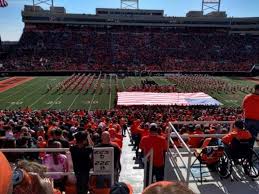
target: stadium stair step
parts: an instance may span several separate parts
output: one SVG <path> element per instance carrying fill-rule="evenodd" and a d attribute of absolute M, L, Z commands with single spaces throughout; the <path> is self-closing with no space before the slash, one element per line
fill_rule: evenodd
<path fill-rule="evenodd" d="M 119 181 L 122 182 L 129 183 L 133 187 L 134 193 L 135 194 L 142 194 L 140 193 L 144 190 L 143 189 L 144 171 L 141 164 L 139 164 L 139 162 L 135 160 L 135 150 L 133 150 L 133 146 L 131 146 L 131 144 L 129 136 L 127 135 L 123 140 L 123 145 L 121 158 L 122 170 L 120 174 L 120 178 Z"/>

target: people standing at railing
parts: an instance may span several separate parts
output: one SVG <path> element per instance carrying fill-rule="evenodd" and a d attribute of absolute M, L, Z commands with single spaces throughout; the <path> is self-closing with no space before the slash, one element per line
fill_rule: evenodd
<path fill-rule="evenodd" d="M 68 171 L 68 161 L 66 155 L 57 152 L 53 152 L 46 155 L 43 160 L 43 163 L 47 168 L 49 172 L 64 172 L 64 173 Z M 53 178 L 54 182 L 54 187 L 60 189 L 61 191 L 65 191 L 65 185 L 67 177 L 62 175 L 52 175 L 51 177 Z M 48 147 L 51 148 L 62 148 L 61 142 L 55 141 Z"/>
<path fill-rule="evenodd" d="M 168 148 L 168 143 L 164 137 L 158 134 L 158 127 L 156 123 L 152 123 L 151 125 L 150 123 L 150 133 L 149 135 L 142 138 L 140 142 L 140 149 L 144 151 L 144 156 L 147 155 L 153 148 L 153 160 L 152 179 L 152 183 L 153 181 L 153 176 L 155 176 L 157 182 L 158 181 L 162 181 L 164 178 L 164 172 L 165 158 L 165 154 Z M 148 161 L 147 164 L 146 183 L 146 185 L 148 185 L 149 175 L 149 171 L 150 161 Z"/>
<path fill-rule="evenodd" d="M 255 140 L 259 141 L 259 138 L 257 137 L 259 133 L 259 84 L 258 84 L 254 86 L 254 93 L 249 94 L 245 96 L 242 107 L 244 112 L 244 116 L 245 120 L 246 128 L 249 130 L 253 137 L 253 140 Z"/>
<path fill-rule="evenodd" d="M 92 167 L 93 151 L 92 147 L 90 147 L 88 142 L 87 139 L 88 134 L 84 132 L 80 131 L 75 134 L 76 144 L 70 148 L 71 156 L 72 156 L 73 166 L 77 182 L 77 194 L 85 194 L 88 192 L 89 176 L 90 170 Z"/>

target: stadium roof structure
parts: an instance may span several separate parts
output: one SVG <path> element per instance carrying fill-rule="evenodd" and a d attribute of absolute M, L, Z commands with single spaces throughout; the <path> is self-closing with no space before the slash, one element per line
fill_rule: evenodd
<path fill-rule="evenodd" d="M 67 13 L 64 7 L 50 7 L 50 10 L 46 10 L 39 6 L 35 6 L 25 5 L 24 9 L 22 13 L 23 20 L 26 25 L 39 24 L 53 24 L 72 25 L 103 26 L 136 26 L 140 27 L 163 28 L 183 28 L 187 27 L 192 28 L 200 28 L 227 29 L 230 33 L 259 34 L 259 17 L 237 18 L 227 17 L 225 12 L 213 12 L 205 15 L 201 12 L 191 12 L 187 13 L 186 17 L 170 17 L 165 15 L 163 10 L 123 9 L 97 8 L 96 10 L 96 14 L 79 14 Z"/>
<path fill-rule="evenodd" d="M 32 5 L 35 6 L 41 5 L 44 4 L 48 5 L 52 7 L 54 6 L 54 0 L 32 0 Z"/>
<path fill-rule="evenodd" d="M 121 9 L 139 9 L 139 0 L 121 0 Z"/>
<path fill-rule="evenodd" d="M 203 12 L 208 11 L 215 11 L 219 12 L 220 10 L 221 0 L 202 0 L 202 10 Z"/>

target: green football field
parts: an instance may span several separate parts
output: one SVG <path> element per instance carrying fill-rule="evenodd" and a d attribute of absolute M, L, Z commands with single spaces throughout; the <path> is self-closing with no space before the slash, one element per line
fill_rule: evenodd
<path fill-rule="evenodd" d="M 102 78 L 101 82 L 104 87 L 102 93 L 99 88 L 93 93 L 93 86 L 87 93 L 74 91 L 58 92 L 54 89 L 47 93 L 47 84 L 54 86 L 68 77 L 36 77 L 32 80 L 1 93 L 0 94 L 0 109 L 15 109 L 27 107 L 31 107 L 33 109 L 60 109 L 65 110 L 84 109 L 88 110 L 101 109 L 109 109 L 114 107 L 116 92 L 115 85 L 116 87 L 116 81 L 114 77 L 106 76 L 106 79 Z M 239 107 L 242 101 L 242 100 L 246 93 L 242 92 L 238 92 L 234 94 L 230 94 L 213 92 L 210 95 L 222 103 L 226 106 Z M 118 86 L 120 91 L 124 90 L 130 86 L 134 85 L 138 85 L 142 82 L 140 77 L 127 77 L 123 79 L 118 78 Z M 222 77 L 217 79 L 223 79 L 234 85 L 236 84 L 253 86 L 255 83 L 237 78 Z M 160 85 L 174 84 L 164 77 L 142 77 L 142 78 L 147 78 L 154 81 Z M 98 81 L 95 79 L 92 86 Z M 110 86 L 112 90 L 108 90 Z"/>

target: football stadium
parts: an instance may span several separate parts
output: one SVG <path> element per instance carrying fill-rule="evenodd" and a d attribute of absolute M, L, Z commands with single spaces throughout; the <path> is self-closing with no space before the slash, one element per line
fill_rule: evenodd
<path fill-rule="evenodd" d="M 141 0 L 116 0 L 117 8 L 107 2 L 87 3 L 95 7 L 95 12 L 88 13 L 75 11 L 63 1 L 47 0 L 23 0 L 19 2 L 10 0 L 0 0 L 0 54 L 0 194 L 170 194 L 259 194 L 259 16 L 229 16 L 226 7 L 226 0 L 197 0 L 196 5 L 202 6 L 184 13 L 184 3 L 181 4 L 181 16 L 168 15 L 168 8 L 149 9 L 149 4 L 141 4 Z M 14 41 L 8 27 L 13 28 L 7 21 L 13 19 L 12 13 L 18 15 L 15 21 L 22 22 L 22 28 Z M 76 7 L 84 6 L 82 0 L 78 0 Z M 254 0 L 254 7 L 259 6 Z M 236 4 L 241 7 L 246 5 Z"/>

